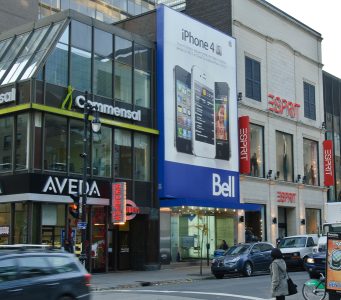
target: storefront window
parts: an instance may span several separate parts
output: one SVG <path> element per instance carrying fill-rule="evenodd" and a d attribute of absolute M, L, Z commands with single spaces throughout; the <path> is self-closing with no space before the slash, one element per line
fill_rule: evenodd
<path fill-rule="evenodd" d="M 265 205 L 261 205 L 261 210 L 259 211 L 245 211 L 245 242 L 265 241 L 267 240 L 266 234 L 265 217 L 265 213 L 266 209 Z"/>
<path fill-rule="evenodd" d="M 306 233 L 309 234 L 319 234 L 321 229 L 321 210 L 319 209 L 313 209 L 307 208 L 306 211 Z"/>
<path fill-rule="evenodd" d="M 15 149 L 16 153 L 16 169 L 18 170 L 27 168 L 27 157 L 29 153 L 27 139 L 29 127 L 28 124 L 28 117 L 27 113 L 22 115 L 18 115 L 17 119 L 16 140 L 16 145 Z"/>
<path fill-rule="evenodd" d="M 12 117 L 5 117 L 0 119 L 0 138 L 2 138 L 2 141 L 0 141 L 0 172 L 6 172 L 11 170 L 12 168 L 12 146 L 13 148 L 12 140 L 14 124 L 14 118 Z"/>
<path fill-rule="evenodd" d="M 94 37 L 94 74 L 94 94 L 112 98 L 112 68 L 113 46 L 113 40 L 112 35 L 106 32 L 96 29 L 95 28 Z"/>
<path fill-rule="evenodd" d="M 293 181 L 293 139 L 292 135 L 288 134 L 278 131 L 276 131 L 276 165 L 277 169 L 275 173 L 279 180 L 289 181 Z"/>
<path fill-rule="evenodd" d="M 84 126 L 82 121 L 71 119 L 70 122 L 70 172 L 80 173 L 82 172 L 83 164 L 83 160 L 80 155 L 83 151 L 83 138 Z"/>
<path fill-rule="evenodd" d="M 304 170 L 304 183 L 312 185 L 318 185 L 319 181 L 318 162 L 318 142 L 307 139 L 303 139 L 303 148 Z"/>
<path fill-rule="evenodd" d="M 93 174 L 98 176 L 111 177 L 111 155 L 112 151 L 111 147 L 112 143 L 112 133 L 111 128 L 102 126 L 100 134 L 93 133 Z"/>
<path fill-rule="evenodd" d="M 105 271 L 106 259 L 106 219 L 106 212 L 105 207 L 94 206 L 92 209 L 92 230 L 93 234 L 91 252 L 92 261 L 93 267 L 92 265 L 94 271 Z"/>
<path fill-rule="evenodd" d="M 67 86 L 68 82 L 68 56 L 69 32 L 69 28 L 67 28 L 63 34 L 57 44 L 55 49 L 53 51 L 49 56 L 46 65 L 45 70 L 46 82 L 57 85 L 63 86 Z"/>
<path fill-rule="evenodd" d="M 90 91 L 91 69 L 91 27 L 73 20 L 71 30 L 71 86 L 80 91 Z"/>
<path fill-rule="evenodd" d="M 134 178 L 137 180 L 146 181 L 150 181 L 150 140 L 149 136 L 136 133 L 134 135 L 134 162 L 135 160 Z"/>
<path fill-rule="evenodd" d="M 67 131 L 66 118 L 63 118 L 52 115 L 46 114 L 45 117 L 45 124 L 44 147 L 44 168 L 46 169 L 65 172 L 66 171 L 67 135 Z"/>
<path fill-rule="evenodd" d="M 250 134 L 251 138 L 250 149 L 251 156 L 250 163 L 251 176 L 260 177 L 264 177 L 264 161 L 263 138 L 264 138 L 263 131 L 263 127 L 254 124 L 250 124 L 250 129 L 251 133 Z"/>
<path fill-rule="evenodd" d="M 65 230 L 65 204 L 44 204 L 41 206 L 42 218 L 41 216 L 42 234 L 42 243 L 55 247 L 59 248 L 63 246 L 63 242 L 62 239 L 66 237 Z"/>
<path fill-rule="evenodd" d="M 28 214 L 27 216 L 28 208 L 28 202 L 24 203 L 15 203 L 15 220 L 14 239 L 14 243 L 17 244 L 24 244 L 28 242 Z"/>
<path fill-rule="evenodd" d="M 118 62 L 116 62 L 115 65 L 115 77 L 114 81 L 115 87 L 115 98 L 127 103 L 132 103 L 132 67 Z"/>
<path fill-rule="evenodd" d="M 11 223 L 10 204 L 0 204 L 0 245 L 3 244 L 9 244 L 10 228 Z"/>
<path fill-rule="evenodd" d="M 131 138 L 132 140 L 131 133 L 128 131 L 119 129 L 115 129 L 115 138 L 114 161 L 114 165 L 115 177 L 122 178 L 132 178 L 132 143 Z"/>

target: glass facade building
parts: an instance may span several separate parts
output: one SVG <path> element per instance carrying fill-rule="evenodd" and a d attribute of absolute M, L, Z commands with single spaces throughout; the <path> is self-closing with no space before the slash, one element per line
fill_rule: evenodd
<path fill-rule="evenodd" d="M 83 105 L 86 99 L 99 108 L 101 125 L 100 133 L 90 133 L 88 137 L 87 194 L 87 253 L 90 258 L 88 268 L 92 271 L 104 271 L 120 269 L 144 269 L 148 265 L 158 265 L 158 251 L 159 223 L 158 216 L 159 206 L 156 196 L 155 164 L 156 156 L 155 146 L 158 133 L 155 120 L 154 75 L 154 45 L 143 38 L 73 11 L 67 10 L 47 18 L 0 36 L 0 159 L 0 225 L 1 231 L 0 244 L 27 243 L 46 243 L 60 248 L 67 237 L 73 241 L 76 254 L 81 253 L 81 232 L 77 227 L 77 220 L 68 213 L 68 206 L 72 201 L 70 194 L 81 193 L 82 177 L 84 166 L 80 155 L 83 151 L 84 117 Z M 134 215 L 129 215 L 129 220 L 122 227 L 112 223 L 112 185 L 117 182 L 126 182 L 126 198 L 136 207 Z"/>

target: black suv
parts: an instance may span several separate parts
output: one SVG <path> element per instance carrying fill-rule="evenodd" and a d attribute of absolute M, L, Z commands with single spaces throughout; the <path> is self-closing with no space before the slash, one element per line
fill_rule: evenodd
<path fill-rule="evenodd" d="M 73 300 L 75 299 L 90 300 L 90 276 L 74 255 L 63 251 L 49 250 L 44 249 L 40 250 L 26 249 L 17 250 L 4 250 L 0 251 L 0 299 L 13 300 L 21 299 L 30 300 L 44 299 L 55 300 Z"/>

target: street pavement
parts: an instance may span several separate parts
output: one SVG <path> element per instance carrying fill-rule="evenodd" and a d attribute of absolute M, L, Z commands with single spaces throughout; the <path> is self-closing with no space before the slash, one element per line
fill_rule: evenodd
<path fill-rule="evenodd" d="M 91 282 L 93 291 L 98 291 L 118 289 L 134 288 L 144 286 L 182 283 L 191 282 L 195 280 L 201 280 L 213 277 L 210 270 L 210 266 L 207 266 L 206 262 L 203 263 L 201 275 L 200 272 L 200 265 L 196 263 L 179 262 L 181 263 L 172 263 L 169 265 L 161 265 L 161 270 L 147 271 L 121 271 L 97 274 L 93 274 Z"/>

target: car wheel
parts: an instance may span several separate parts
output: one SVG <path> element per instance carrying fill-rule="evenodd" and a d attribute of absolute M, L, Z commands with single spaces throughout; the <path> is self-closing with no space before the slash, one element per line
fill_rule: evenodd
<path fill-rule="evenodd" d="M 225 275 L 219 274 L 214 274 L 215 278 L 218 279 L 222 279 L 224 276 Z"/>
<path fill-rule="evenodd" d="M 63 296 L 58 299 L 59 300 L 75 300 L 73 297 L 69 296 Z"/>
<path fill-rule="evenodd" d="M 246 262 L 244 266 L 243 272 L 244 276 L 249 277 L 252 275 L 253 270 L 252 266 L 250 262 Z"/>

